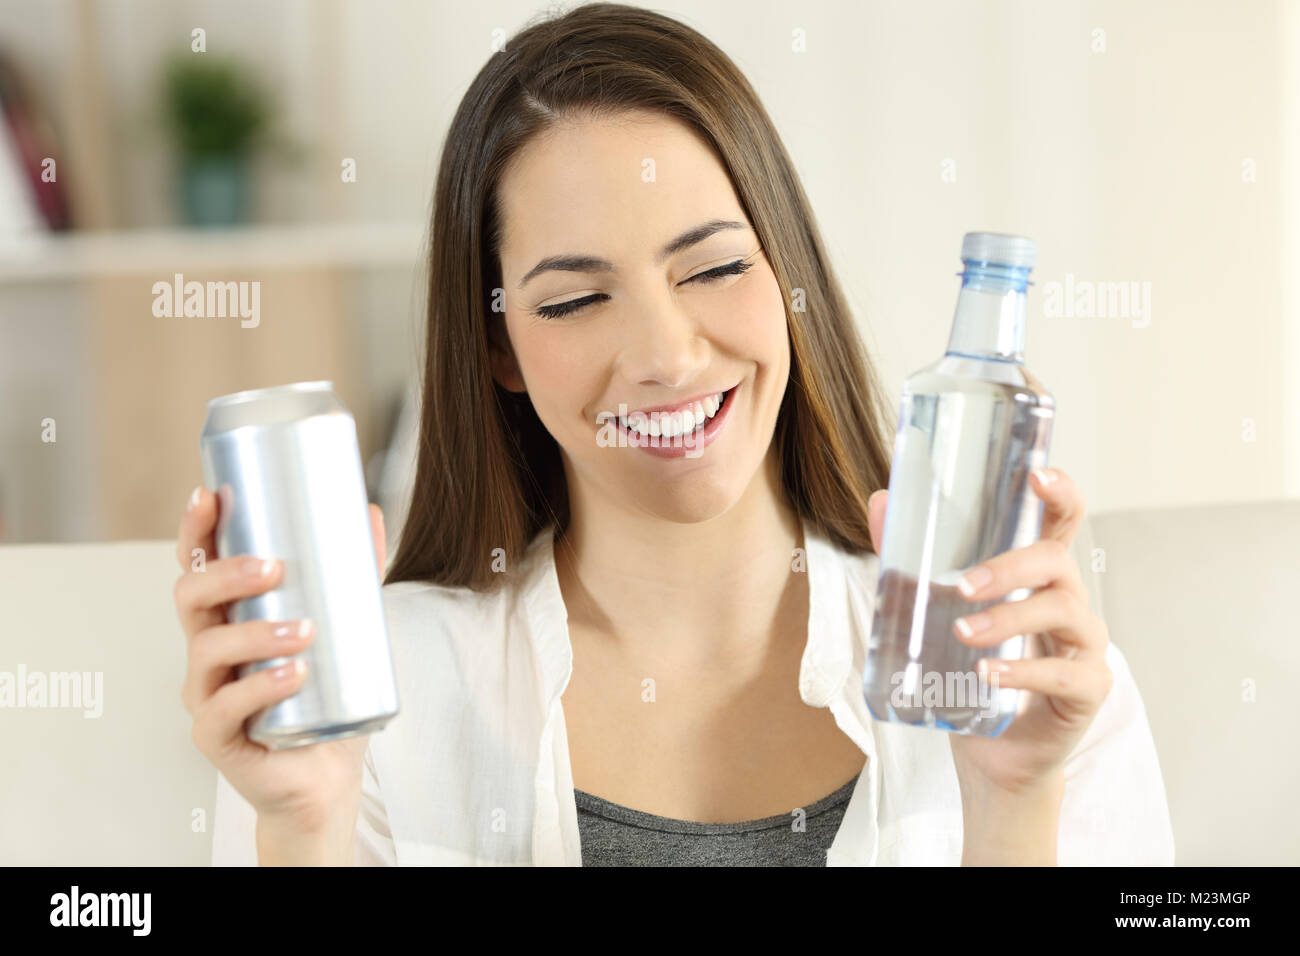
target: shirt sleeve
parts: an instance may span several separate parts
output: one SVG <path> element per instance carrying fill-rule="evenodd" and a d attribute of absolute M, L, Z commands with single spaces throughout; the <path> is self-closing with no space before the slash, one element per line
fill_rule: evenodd
<path fill-rule="evenodd" d="M 1107 646 L 1106 661 L 1114 677 L 1110 693 L 1064 767 L 1066 784 L 1058 842 L 1058 864 L 1062 866 L 1172 866 L 1174 862 L 1174 840 L 1163 779 L 1143 702 L 1125 657 L 1113 643 Z"/>
<path fill-rule="evenodd" d="M 255 808 L 218 772 L 213 829 L 212 866 L 257 866 L 256 829 L 257 816 Z M 367 746 L 362 771 L 362 788 L 354 841 L 354 866 L 397 866 L 396 854 L 374 769 L 371 750 Z"/>
<path fill-rule="evenodd" d="M 354 845 L 354 866 L 397 866 L 395 845 L 388 823 L 386 809 L 383 802 L 373 761 L 372 747 L 367 746 L 362 769 L 362 785 Z"/>

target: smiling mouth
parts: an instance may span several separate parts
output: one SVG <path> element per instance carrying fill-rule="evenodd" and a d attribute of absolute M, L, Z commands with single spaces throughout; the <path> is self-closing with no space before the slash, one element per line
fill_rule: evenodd
<path fill-rule="evenodd" d="M 631 437 L 640 439 L 679 438 L 693 435 L 698 436 L 709 428 L 710 423 L 721 418 L 738 386 L 732 388 L 694 403 L 688 408 L 670 412 L 654 411 L 650 412 L 636 411 L 616 418 L 619 428 Z"/>

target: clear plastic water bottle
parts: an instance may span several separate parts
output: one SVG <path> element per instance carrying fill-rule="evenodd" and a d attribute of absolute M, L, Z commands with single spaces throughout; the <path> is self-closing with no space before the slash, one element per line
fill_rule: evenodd
<path fill-rule="evenodd" d="M 1037 245 L 1025 237 L 977 232 L 964 235 L 962 283 L 946 353 L 938 361 L 909 376 L 904 386 L 889 485 L 875 614 L 864 676 L 864 696 L 874 718 L 973 735 L 996 736 L 1013 720 L 1022 702 L 1019 691 L 980 680 L 975 664 L 980 657 L 1016 659 L 1037 654 L 1022 634 L 988 649 L 969 647 L 956 637 L 953 621 L 1001 602 L 1022 600 L 1033 591 L 1023 587 L 996 601 L 968 602 L 956 587 L 961 573 L 989 558 L 1038 540 L 1044 506 L 1028 482 L 1031 469 L 1046 466 L 1054 411 L 1053 397 L 1024 366 L 1026 293 Z"/>

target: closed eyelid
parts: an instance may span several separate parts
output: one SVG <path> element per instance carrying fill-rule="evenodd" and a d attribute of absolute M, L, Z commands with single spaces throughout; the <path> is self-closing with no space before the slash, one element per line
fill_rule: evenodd
<path fill-rule="evenodd" d="M 746 255 L 738 257 L 734 255 L 723 256 L 712 265 L 705 267 L 699 271 L 707 271 L 712 268 L 729 264 L 738 260 L 743 261 L 749 261 L 755 258 L 758 254 L 762 252 L 762 247 L 760 246 L 752 252 Z M 694 275 L 699 273 L 697 272 L 691 274 Z"/>
<path fill-rule="evenodd" d="M 674 284 L 681 284 L 710 271 L 738 262 L 746 262 L 751 264 L 754 259 L 764 251 L 761 246 L 746 255 L 738 256 L 734 254 L 720 257 L 713 262 L 702 267 L 697 267 L 695 271 Z"/>
<path fill-rule="evenodd" d="M 546 312 L 552 310 L 564 310 L 566 314 L 571 314 L 601 302 L 608 301 L 611 297 L 605 292 L 589 292 L 584 294 L 552 303 L 537 306 L 530 310 L 544 318 L 557 318 L 563 316 L 557 315 L 546 316 Z M 676 283 L 680 285 L 695 283 L 703 277 L 729 266 L 744 264 L 744 269 L 732 275 L 737 277 L 748 272 L 754 264 L 754 259 L 764 251 L 761 245 L 748 255 L 739 257 L 729 256 L 715 264 L 702 268 Z M 723 275 L 716 278 L 722 279 L 734 277 L 731 275 Z"/>
<path fill-rule="evenodd" d="M 552 256 L 540 262 L 524 275 L 519 284 L 521 290 L 536 275 L 549 271 L 616 272 L 617 268 L 612 262 L 595 255 L 582 253 Z M 678 253 L 697 245 L 713 235 L 728 230 L 741 230 L 754 231 L 746 221 L 714 219 L 693 228 L 673 239 L 658 254 L 657 263 L 662 264 Z"/>
<path fill-rule="evenodd" d="M 746 267 L 745 271 L 754 264 L 754 259 L 761 249 L 747 255 L 739 257 L 730 256 L 715 264 L 704 267 L 688 276 L 676 284 L 684 284 L 712 272 L 734 265 L 742 265 Z"/>

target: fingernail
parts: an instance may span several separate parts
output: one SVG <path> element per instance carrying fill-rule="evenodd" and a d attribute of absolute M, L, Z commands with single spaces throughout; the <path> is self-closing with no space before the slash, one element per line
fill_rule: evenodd
<path fill-rule="evenodd" d="M 962 638 L 970 638 L 973 634 L 984 630 L 991 625 L 991 615 L 984 613 L 980 613 L 971 616 L 958 618 L 955 624 Z"/>
<path fill-rule="evenodd" d="M 1001 674 L 1006 674 L 1010 672 L 1010 665 L 1004 661 L 995 659 L 983 658 L 978 661 L 977 668 L 982 677 L 986 677 L 991 672 Z"/>
<path fill-rule="evenodd" d="M 978 590 L 991 582 L 993 577 L 992 572 L 987 568 L 981 565 L 967 571 L 959 577 L 958 587 L 963 596 L 968 598 L 973 596 Z"/>
<path fill-rule="evenodd" d="M 275 564 L 274 559 L 265 559 L 249 558 L 243 563 L 242 568 L 245 573 L 251 576 L 258 577 L 263 577 L 268 576 L 273 572 Z"/>
<path fill-rule="evenodd" d="M 297 659 L 273 669 L 272 674 L 273 678 L 280 680 L 295 676 L 302 674 L 305 669 L 305 664 L 301 659 Z"/>
<path fill-rule="evenodd" d="M 200 499 L 202 487 L 201 485 L 195 487 L 192 492 L 187 504 L 186 510 L 189 511 L 196 507 Z"/>
<path fill-rule="evenodd" d="M 312 629 L 312 622 L 308 619 L 303 619 L 296 624 L 284 623 L 275 627 L 273 631 L 273 637 L 289 644 L 305 638 L 309 635 Z"/>
<path fill-rule="evenodd" d="M 1034 468 L 1032 473 L 1038 480 L 1041 485 L 1045 486 L 1049 485 L 1056 480 L 1056 476 L 1055 472 L 1040 468 Z"/>
<path fill-rule="evenodd" d="M 871 504 L 875 497 L 883 493 L 883 488 L 874 492 L 869 495 L 868 502 L 869 508 Z"/>

